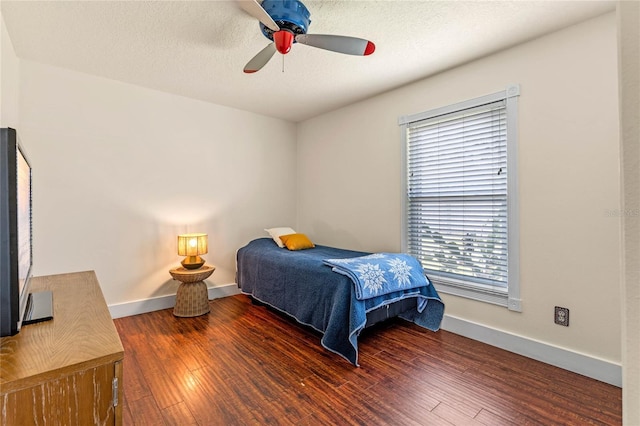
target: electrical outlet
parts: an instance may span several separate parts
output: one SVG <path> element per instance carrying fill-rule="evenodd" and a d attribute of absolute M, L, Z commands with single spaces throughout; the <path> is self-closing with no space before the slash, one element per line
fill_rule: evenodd
<path fill-rule="evenodd" d="M 555 306 L 554 319 L 555 324 L 556 324 L 560 325 L 569 327 L 569 309 L 564 307 Z"/>

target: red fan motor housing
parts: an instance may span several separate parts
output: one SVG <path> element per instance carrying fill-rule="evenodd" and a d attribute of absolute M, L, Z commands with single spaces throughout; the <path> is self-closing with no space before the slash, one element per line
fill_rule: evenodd
<path fill-rule="evenodd" d="M 293 33 L 287 30 L 281 30 L 273 33 L 273 40 L 275 44 L 277 51 L 283 54 L 288 53 L 291 49 L 295 37 Z"/>

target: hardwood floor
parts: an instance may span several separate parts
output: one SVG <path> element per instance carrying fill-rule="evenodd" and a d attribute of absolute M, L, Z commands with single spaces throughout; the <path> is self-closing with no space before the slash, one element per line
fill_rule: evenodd
<path fill-rule="evenodd" d="M 124 425 L 451 425 L 594 424 L 621 425 L 621 389 L 601 382 L 507 352 L 445 331 L 432 332 L 402 320 L 393 320 L 363 332 L 360 338 L 360 369 L 321 347 L 319 334 L 266 307 L 252 304 L 247 296 L 239 295 L 210 301 L 211 312 L 199 318 L 176 318 L 170 309 L 114 320 L 125 349 L 124 372 Z"/>

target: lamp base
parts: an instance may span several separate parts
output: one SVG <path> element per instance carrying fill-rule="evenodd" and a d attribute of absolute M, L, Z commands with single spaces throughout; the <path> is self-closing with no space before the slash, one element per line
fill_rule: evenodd
<path fill-rule="evenodd" d="M 203 259 L 199 256 L 186 256 L 181 263 L 181 264 L 185 269 L 194 270 L 192 269 L 197 269 L 201 267 L 205 264 L 205 260 Z"/>

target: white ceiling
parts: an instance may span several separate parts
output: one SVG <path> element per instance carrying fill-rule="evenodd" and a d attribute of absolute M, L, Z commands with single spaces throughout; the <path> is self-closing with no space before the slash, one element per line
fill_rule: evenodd
<path fill-rule="evenodd" d="M 365 57 L 349 56 L 296 44 L 286 56 L 277 54 L 260 72 L 245 75 L 242 71 L 245 64 L 269 42 L 260 32 L 257 21 L 248 15 L 233 1 L 2 1 L 1 5 L 6 27 L 18 57 L 163 91 L 297 122 L 408 83 L 561 28 L 615 9 L 615 1 L 420 1 L 308 0 L 304 2 L 312 14 L 308 33 L 348 35 L 372 40 L 376 45 L 375 54 Z"/>

